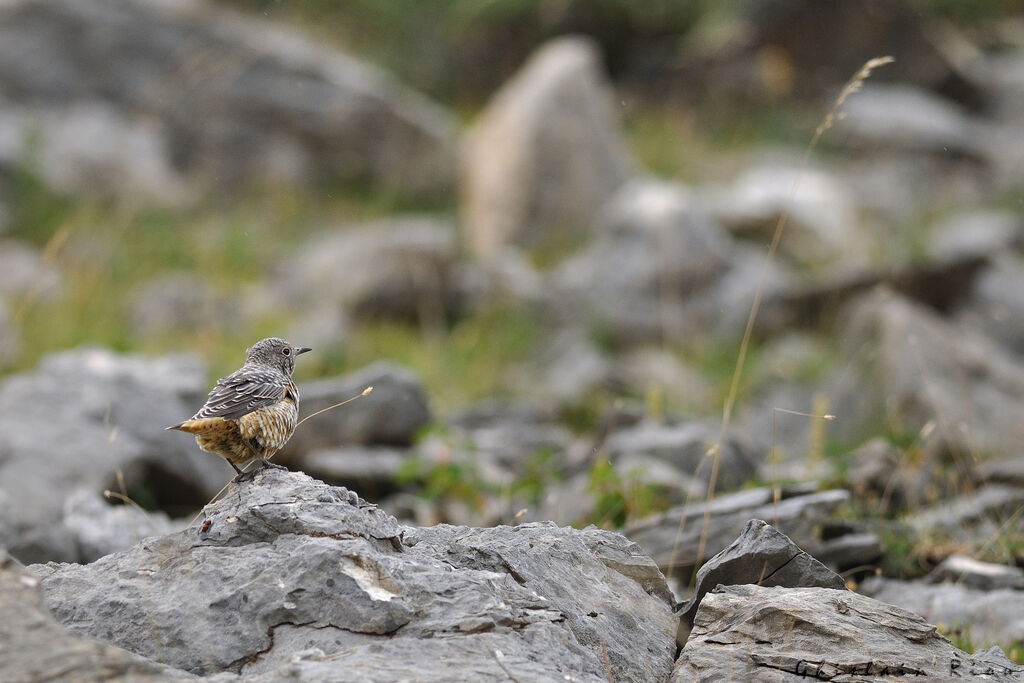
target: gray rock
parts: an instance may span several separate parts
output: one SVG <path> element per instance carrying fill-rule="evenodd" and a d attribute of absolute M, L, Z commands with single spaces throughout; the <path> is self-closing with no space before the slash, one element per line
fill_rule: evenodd
<path fill-rule="evenodd" d="M 555 680 L 569 674 L 577 680 L 664 680 L 673 666 L 675 624 L 664 579 L 651 560 L 620 535 L 592 528 L 583 531 L 546 524 L 480 529 L 444 526 L 429 528 L 400 527 L 395 519 L 342 488 L 330 487 L 301 474 L 267 468 L 250 481 L 232 485 L 222 500 L 205 508 L 203 525 L 146 542 L 88 565 L 35 565 L 49 609 L 74 632 L 98 636 L 142 655 L 203 675 L 228 670 L 263 680 L 279 680 L 286 672 L 299 680 L 450 679 L 452 671 L 471 672 L 474 680 Z"/>
<path fill-rule="evenodd" d="M 731 263 L 732 241 L 698 206 L 687 189 L 671 183 L 641 177 L 626 184 L 610 198 L 596 219 L 597 237 L 588 247 L 562 263 L 551 273 L 549 285 L 554 292 L 551 303 L 555 315 L 565 320 L 594 324 L 595 318 L 610 341 L 625 345 L 680 336 L 701 328 L 699 318 L 712 308 L 710 288 L 723 281 Z"/>
<path fill-rule="evenodd" d="M 5 644 L 0 650 L 0 679 L 10 683 L 32 683 L 43 680 L 152 682 L 195 679 L 188 673 L 151 661 L 99 640 L 71 633 L 56 621 L 44 605 L 39 579 L 0 550 L 0 639 Z"/>
<path fill-rule="evenodd" d="M 17 168 L 30 159 L 31 168 L 46 184 L 59 193 L 93 197 L 143 196 L 153 201 L 178 206 L 193 199 L 194 190 L 174 165 L 167 126 L 157 118 L 141 112 L 129 114 L 108 103 L 95 100 L 80 102 L 13 104 L 0 101 L 0 167 Z M 24 23 L 24 15 L 13 22 Z M 0 73 L 0 82 L 9 74 Z M 41 40 L 43 31 L 35 30 Z"/>
<path fill-rule="evenodd" d="M 766 587 L 778 586 L 791 587 L 817 587 L 841 590 L 846 588 L 844 579 L 802 550 L 787 537 L 762 520 L 752 519 L 747 524 L 738 538 L 701 567 L 697 574 L 693 597 L 683 606 L 678 614 L 685 625 L 691 626 L 703 596 L 719 585 L 731 585 L 754 584 Z"/>
<path fill-rule="evenodd" d="M 622 532 L 638 544 L 668 573 L 691 570 L 730 545 L 751 518 L 770 520 L 773 526 L 814 557 L 822 544 L 820 536 L 821 524 L 830 514 L 850 497 L 846 490 L 833 490 L 787 497 L 785 491 L 781 491 L 781 501 L 773 504 L 771 488 L 757 488 L 720 496 L 709 503 L 693 502 L 627 525 Z M 704 519 L 706 511 L 708 516 L 705 533 Z M 704 539 L 701 556 L 702 535 Z"/>
<path fill-rule="evenodd" d="M 651 346 L 642 347 L 617 355 L 612 371 L 612 382 L 625 392 L 641 396 L 665 398 L 666 402 L 682 411 L 704 415 L 715 404 L 716 394 L 714 383 L 696 367 L 681 360 L 673 353 L 664 349 Z"/>
<path fill-rule="evenodd" d="M 396 478 L 402 467 L 412 456 L 407 450 L 385 447 L 348 446 L 348 447 L 318 449 L 304 455 L 302 462 L 303 470 L 313 476 L 321 478 L 331 483 L 353 488 L 376 500 L 383 497 L 382 493 L 393 491 L 397 485 Z"/>
<path fill-rule="evenodd" d="M 337 230 L 316 235 L 281 265 L 265 294 L 276 299 L 280 309 L 306 305 L 336 306 L 355 319 L 395 319 L 416 321 L 435 328 L 443 328 L 447 320 L 456 316 L 464 305 L 455 266 L 458 250 L 455 225 L 446 220 L 422 216 L 405 216 Z"/>
<path fill-rule="evenodd" d="M 513 369 L 513 382 L 522 395 L 534 397 L 543 403 L 559 406 L 577 406 L 582 404 L 597 391 L 608 386 L 612 370 L 611 362 L 586 336 L 582 330 L 571 328 L 555 334 L 551 340 L 545 343 L 544 347 L 526 362 Z"/>
<path fill-rule="evenodd" d="M 913 513 L 904 519 L 919 534 L 937 535 L 970 544 L 986 542 L 1002 531 L 1000 520 L 1015 519 L 1024 503 L 1024 489 L 1002 484 L 985 484 L 971 492 L 949 497 Z"/>
<path fill-rule="evenodd" d="M 346 376 L 304 383 L 300 388 L 302 418 L 358 395 L 371 385 L 374 389 L 370 394 L 310 419 L 298 428 L 289 442 L 276 458 L 280 461 L 300 461 L 304 455 L 318 449 L 350 445 L 409 446 L 418 431 L 432 420 L 422 382 L 412 371 L 396 365 L 381 361 Z"/>
<path fill-rule="evenodd" d="M 982 590 L 955 583 L 928 584 L 870 576 L 858 587 L 859 591 L 878 600 L 893 604 L 920 615 L 931 623 L 939 624 L 946 632 L 957 635 L 970 642 L 985 646 L 994 644 L 1009 647 L 1024 641 L 1024 591 L 1011 589 Z"/>
<path fill-rule="evenodd" d="M 111 553 L 129 548 L 144 538 L 167 534 L 185 527 L 186 520 L 173 521 L 162 511 L 145 512 L 129 504 L 112 505 L 95 492 L 83 489 L 71 493 L 64 502 L 63 524 L 69 531 L 76 544 L 81 562 L 91 562 Z"/>
<path fill-rule="evenodd" d="M 238 304 L 214 289 L 196 273 L 175 272 L 161 275 L 134 292 L 131 297 L 131 317 L 134 330 L 141 335 L 151 335 L 190 331 L 228 331 L 238 329 L 241 321 L 238 312 Z"/>
<path fill-rule="evenodd" d="M 842 428 L 875 434 L 880 420 L 901 433 L 917 433 L 929 425 L 922 437 L 922 446 L 937 457 L 944 453 L 953 453 L 958 461 L 967 464 L 977 457 L 996 458 L 1013 454 L 1024 435 L 1024 425 L 1015 408 L 1024 398 L 1024 365 L 975 330 L 957 328 L 942 319 L 932 311 L 885 290 L 878 290 L 852 304 L 841 332 L 844 355 L 853 360 L 862 381 L 848 385 L 849 392 L 868 396 L 885 414 L 871 416 L 871 421 L 858 425 L 844 418 Z"/>
<path fill-rule="evenodd" d="M 980 272 L 975 280 L 967 298 L 957 307 L 954 320 L 958 326 L 964 329 L 973 329 L 981 332 L 1018 356 L 1024 355 L 1024 326 L 1021 322 L 1021 317 L 1024 313 L 1024 296 L 1020 293 L 1024 287 L 1024 260 L 1013 251 L 1005 249 L 1000 253 L 990 258 L 990 263 Z"/>
<path fill-rule="evenodd" d="M 121 490 L 116 480 L 120 471 L 129 492 L 144 488 L 162 510 L 193 509 L 210 498 L 231 474 L 223 461 L 198 450 L 193 439 L 163 430 L 193 413 L 208 388 L 200 362 L 188 356 L 149 358 L 95 349 L 83 349 L 46 356 L 37 370 L 6 378 L 0 387 L 0 486 L 7 506 L 0 544 L 23 561 L 81 560 L 75 536 L 64 523 L 64 501 L 75 489 L 87 489 L 99 496 L 104 489 Z"/>
<path fill-rule="evenodd" d="M 680 482 L 690 479 L 701 484 L 698 488 L 698 496 L 706 491 L 713 463 L 707 453 L 720 437 L 720 428 L 715 424 L 695 421 L 673 424 L 665 424 L 647 420 L 636 425 L 612 432 L 604 444 L 609 459 L 621 470 L 628 470 L 637 457 L 641 456 L 646 460 L 661 461 L 675 472 L 672 480 Z M 749 441 L 732 432 L 728 437 L 720 453 L 715 490 L 724 491 L 731 490 L 744 485 L 757 470 L 761 458 Z"/>
<path fill-rule="evenodd" d="M 298 181 L 325 175 L 370 182 L 404 194 L 435 194 L 452 189 L 454 174 L 455 127 L 452 116 L 380 71 L 334 50 L 319 46 L 294 31 L 192 1 L 168 4 L 154 0 L 85 0 L 71 3 L 18 0 L 0 8 L 0 88 L 38 121 L 76 111 L 77 130 L 98 130 L 109 143 L 111 130 L 117 129 L 116 143 L 103 146 L 76 139 L 70 149 L 80 152 L 76 172 L 92 165 L 115 170 L 109 177 L 131 179 L 124 189 L 130 191 L 142 183 L 164 197 L 168 190 L 162 183 L 178 174 L 219 193 L 233 185 L 265 181 Z M 65 140 L 71 132 L 63 131 L 54 140 Z M 68 148 L 61 145 L 62 161 Z"/>
<path fill-rule="evenodd" d="M 1020 216 L 1012 212 L 987 209 L 962 211 L 948 217 L 932 228 L 928 240 L 927 247 L 931 258 L 941 260 L 954 258 L 966 255 L 986 255 L 995 256 L 1021 242 L 1023 226 Z"/>
<path fill-rule="evenodd" d="M 63 278 L 58 268 L 36 248 L 17 240 L 4 240 L 0 245 L 0 296 L 6 297 L 12 302 L 20 302 L 52 299 L 60 290 Z"/>
<path fill-rule="evenodd" d="M 771 242 L 781 215 L 788 214 L 784 237 L 779 244 L 778 256 L 806 268 L 829 265 L 841 261 L 842 268 L 849 268 L 853 264 L 866 262 L 871 246 L 859 224 L 855 203 L 848 189 L 841 180 L 824 170 L 801 167 L 794 159 L 761 163 L 747 168 L 728 186 L 707 192 L 705 199 L 713 216 L 735 237 L 750 240 L 761 246 Z"/>
<path fill-rule="evenodd" d="M 495 96 L 463 140 L 462 169 L 462 214 L 470 245 L 477 255 L 490 256 L 505 244 L 565 244 L 585 233 L 599 206 L 630 176 L 632 164 L 616 126 L 609 89 L 602 71 L 597 45 L 583 37 L 562 37 L 542 47 Z"/>
<path fill-rule="evenodd" d="M 833 139 L 841 144 L 858 147 L 892 149 L 941 155 L 956 154 L 977 158 L 981 153 L 975 121 L 956 103 L 910 85 L 878 84 L 867 83 L 859 92 L 844 103 L 843 116 L 836 121 Z"/>
<path fill-rule="evenodd" d="M 918 615 L 852 592 L 821 588 L 770 588 L 753 585 L 719 587 L 705 596 L 696 615 L 693 630 L 679 658 L 672 676 L 672 682 L 735 680 L 798 681 L 811 677 L 823 680 L 902 680 L 907 676 L 920 676 L 936 680 L 977 677 L 1000 681 L 1021 680 L 1024 670 L 996 650 L 970 655 L 955 648 Z"/>
<path fill-rule="evenodd" d="M 979 561 L 965 555 L 953 554 L 942 561 L 925 579 L 931 583 L 954 583 L 969 588 L 984 590 L 1015 589 L 1024 591 L 1024 569 Z"/>

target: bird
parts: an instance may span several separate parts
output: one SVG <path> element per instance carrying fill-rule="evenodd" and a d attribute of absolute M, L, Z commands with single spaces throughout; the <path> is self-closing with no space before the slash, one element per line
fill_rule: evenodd
<path fill-rule="evenodd" d="M 295 346 L 276 336 L 259 341 L 246 350 L 246 361 L 238 370 L 217 380 L 205 403 L 190 419 L 166 428 L 194 434 L 198 445 L 203 450 L 224 457 L 238 474 L 234 481 L 241 481 L 245 473 L 238 465 L 259 459 L 263 467 L 270 466 L 269 460 L 290 438 L 297 424 L 299 404 L 299 392 L 292 378 L 297 356 L 312 350 L 308 347 Z"/>

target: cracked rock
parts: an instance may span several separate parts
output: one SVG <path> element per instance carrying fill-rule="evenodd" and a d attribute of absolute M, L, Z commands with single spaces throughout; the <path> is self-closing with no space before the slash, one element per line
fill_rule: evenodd
<path fill-rule="evenodd" d="M 728 547 L 709 560 L 698 572 L 694 595 L 679 613 L 685 625 L 691 625 L 703 597 L 717 585 L 757 584 L 763 586 L 806 587 L 813 586 L 845 590 L 845 582 L 840 576 L 803 551 L 787 537 L 763 520 L 753 519 L 748 522 L 741 535 Z"/>
<path fill-rule="evenodd" d="M 694 629 L 679 658 L 672 676 L 672 682 L 739 680 L 780 681 L 833 680 L 902 680 L 911 675 L 921 680 L 976 679 L 999 681 L 1022 680 L 1024 668 L 1014 664 L 997 648 L 970 655 L 956 648 L 918 615 L 852 592 L 821 588 L 790 588 L 743 585 L 719 587 L 705 596 L 694 619 Z"/>
<path fill-rule="evenodd" d="M 558 680 L 597 681 L 666 680 L 674 662 L 676 625 L 667 586 L 653 561 L 621 535 L 592 528 L 577 531 L 548 523 L 481 529 L 443 525 L 430 528 L 403 527 L 392 517 L 344 488 L 329 486 L 302 474 L 267 468 L 250 481 L 232 485 L 220 501 L 205 508 L 203 521 L 181 532 L 151 539 L 87 565 L 35 565 L 48 608 L 73 632 L 102 639 L 137 654 L 201 676 L 241 674 L 248 680 L 451 680 L 454 671 L 473 680 Z"/>

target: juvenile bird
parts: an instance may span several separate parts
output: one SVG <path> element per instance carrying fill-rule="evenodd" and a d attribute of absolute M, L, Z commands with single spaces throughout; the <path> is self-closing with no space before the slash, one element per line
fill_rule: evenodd
<path fill-rule="evenodd" d="M 179 424 L 167 428 L 194 434 L 201 449 L 224 457 L 238 474 L 237 481 L 244 475 L 238 465 L 260 458 L 266 467 L 270 459 L 288 440 L 297 425 L 299 393 L 292 379 L 296 356 L 311 350 L 307 347 L 297 347 L 279 338 L 262 339 L 248 349 L 246 361 L 240 369 L 217 381 L 204 406 L 191 418 Z"/>

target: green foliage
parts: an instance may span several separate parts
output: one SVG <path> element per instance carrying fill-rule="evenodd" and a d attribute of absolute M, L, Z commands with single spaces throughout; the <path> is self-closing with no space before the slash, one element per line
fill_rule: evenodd
<path fill-rule="evenodd" d="M 425 499 L 433 501 L 464 501 L 477 510 L 482 509 L 486 495 L 494 493 L 480 477 L 476 468 L 472 463 L 448 461 L 444 462 L 429 462 L 416 458 L 405 461 L 399 470 L 395 479 L 400 485 L 414 490 Z"/>
<path fill-rule="evenodd" d="M 599 458 L 591 468 L 588 481 L 588 492 L 595 498 L 596 506 L 594 524 L 608 528 L 619 528 L 633 520 L 642 518 L 667 509 L 669 502 L 664 494 L 655 486 L 641 482 L 639 473 L 633 472 L 623 476 L 611 461 L 605 458 Z"/>

